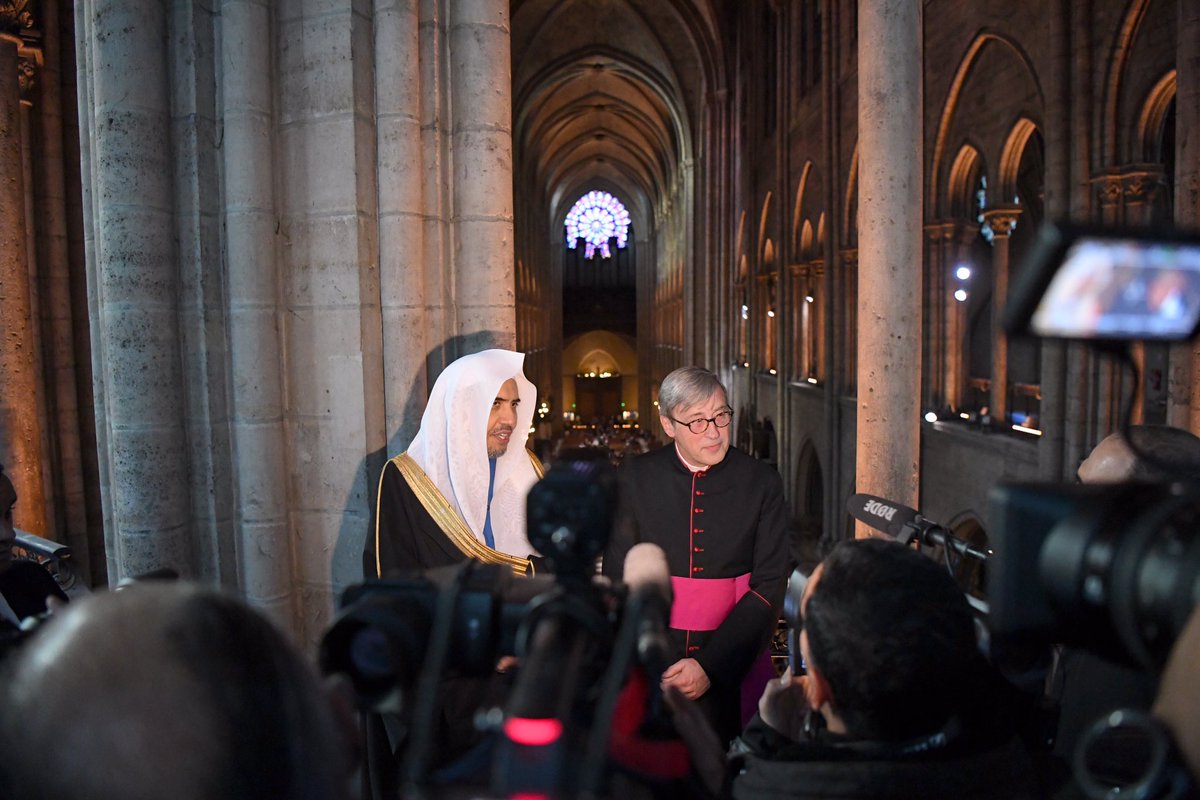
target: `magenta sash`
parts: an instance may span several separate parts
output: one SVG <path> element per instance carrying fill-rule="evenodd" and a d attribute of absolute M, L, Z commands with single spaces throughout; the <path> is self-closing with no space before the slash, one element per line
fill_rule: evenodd
<path fill-rule="evenodd" d="M 672 576 L 671 580 L 674 597 L 671 610 L 670 627 L 681 630 L 708 631 L 716 629 L 750 587 L 750 572 L 733 578 L 689 578 Z"/>

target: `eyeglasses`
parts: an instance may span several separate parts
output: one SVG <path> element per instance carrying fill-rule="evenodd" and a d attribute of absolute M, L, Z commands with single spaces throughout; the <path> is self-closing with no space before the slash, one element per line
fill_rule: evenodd
<path fill-rule="evenodd" d="M 701 418 L 693 420 L 689 422 L 684 422 L 673 417 L 667 417 L 676 423 L 685 426 L 694 434 L 702 434 L 707 431 L 710 423 L 714 425 L 719 429 L 723 429 L 731 423 L 733 413 L 729 410 L 720 411 L 714 418 Z"/>

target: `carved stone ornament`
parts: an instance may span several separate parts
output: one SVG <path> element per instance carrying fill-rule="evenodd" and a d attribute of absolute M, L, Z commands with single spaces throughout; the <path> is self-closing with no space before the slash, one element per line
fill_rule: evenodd
<path fill-rule="evenodd" d="M 18 75 L 18 83 L 21 98 L 27 100 L 32 96 L 37 72 L 37 68 L 36 59 L 23 56 L 19 58 Z"/>
<path fill-rule="evenodd" d="M 8 33 L 16 36 L 22 31 L 33 27 L 34 22 L 31 8 L 33 0 L 0 0 L 0 33 Z"/>
<path fill-rule="evenodd" d="M 1013 208 L 999 208 L 985 211 L 984 215 L 994 235 L 1004 237 L 1009 236 L 1019 217 L 1021 210 L 1018 206 Z"/>
<path fill-rule="evenodd" d="M 1108 177 L 1102 180 L 1098 188 L 1098 192 L 1100 201 L 1103 205 L 1114 205 L 1119 202 L 1122 196 L 1123 191 L 1119 178 Z"/>

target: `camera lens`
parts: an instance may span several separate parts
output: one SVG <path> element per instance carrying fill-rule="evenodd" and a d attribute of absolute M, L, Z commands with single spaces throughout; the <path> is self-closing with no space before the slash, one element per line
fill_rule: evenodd
<path fill-rule="evenodd" d="M 1082 644 L 1105 655 L 1146 667 L 1161 666 L 1192 608 L 1200 601 L 1200 489 L 1164 484 L 1132 484 L 1106 487 L 1056 525 L 1047 538 L 1039 557 L 1039 581 L 1058 614 L 1061 629 L 1072 643 Z"/>

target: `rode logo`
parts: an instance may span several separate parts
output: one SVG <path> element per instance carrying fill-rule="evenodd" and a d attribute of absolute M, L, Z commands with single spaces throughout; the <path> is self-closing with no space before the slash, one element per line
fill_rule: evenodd
<path fill-rule="evenodd" d="M 875 500 L 869 500 L 865 503 L 864 510 L 866 513 L 878 516 L 890 521 L 892 521 L 897 509 L 894 507 L 886 505 Z"/>

